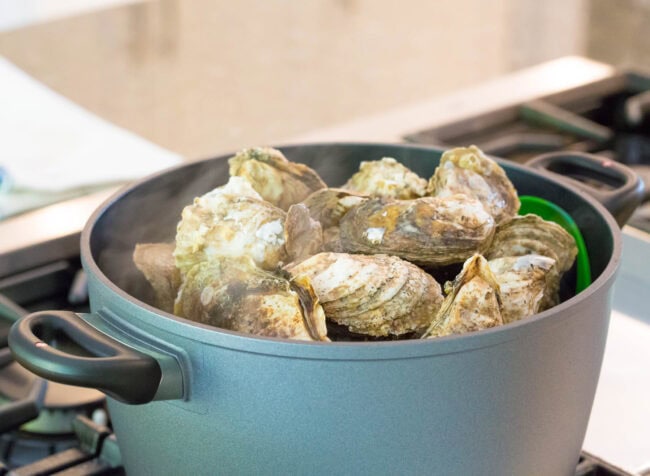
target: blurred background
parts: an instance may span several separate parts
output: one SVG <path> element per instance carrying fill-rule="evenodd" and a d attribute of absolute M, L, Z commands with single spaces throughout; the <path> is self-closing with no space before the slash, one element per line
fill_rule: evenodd
<path fill-rule="evenodd" d="M 390 0 L 313 0 L 305 2 L 274 0 L 215 1 L 211 0 L 0 0 L 0 54 L 43 83 L 98 115 L 187 158 L 198 158 L 245 145 L 271 142 L 339 122 L 376 113 L 486 81 L 506 73 L 566 55 L 580 55 L 621 67 L 650 68 L 650 0 L 472 0 L 395 2 Z"/>

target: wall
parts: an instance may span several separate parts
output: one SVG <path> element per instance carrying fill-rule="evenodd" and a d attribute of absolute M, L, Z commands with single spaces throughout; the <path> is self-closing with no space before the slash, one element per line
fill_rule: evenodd
<path fill-rule="evenodd" d="M 193 159 L 244 145 L 267 143 L 319 127 L 381 111 L 482 82 L 512 70 L 560 56 L 579 53 L 584 49 L 584 28 L 580 27 L 586 16 L 585 0 L 493 0 L 464 0 L 396 2 L 392 0 L 316 0 L 297 2 L 288 0 L 194 1 L 162 0 L 129 5 L 0 34 L 0 53 L 56 90 L 114 122 Z"/>

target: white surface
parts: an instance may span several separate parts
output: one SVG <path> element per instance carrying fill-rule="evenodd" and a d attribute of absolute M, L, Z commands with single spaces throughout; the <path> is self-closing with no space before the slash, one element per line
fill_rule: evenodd
<path fill-rule="evenodd" d="M 22 206 L 32 205 L 34 200 L 57 200 L 57 194 L 84 187 L 128 181 L 176 164 L 183 160 L 179 156 L 141 138 L 98 117 L 44 86 L 7 61 L 0 57 L 0 158 L 0 165 L 8 174 L 10 184 L 16 195 L 0 195 L 0 216 L 11 214 Z M 26 190 L 40 196 L 24 196 Z"/>
<path fill-rule="evenodd" d="M 38 23 L 55 20 L 69 16 L 76 15 L 99 9 L 113 7 L 123 4 L 132 3 L 142 0 L 0 0 L 0 31 L 14 29 Z"/>
<path fill-rule="evenodd" d="M 583 448 L 589 452 L 630 472 L 635 473 L 650 468 L 650 273 L 646 270 L 650 264 L 650 241 L 639 234 L 635 237 L 627 232 L 624 236 L 623 260 L 614 290 L 613 308 L 602 370 Z"/>

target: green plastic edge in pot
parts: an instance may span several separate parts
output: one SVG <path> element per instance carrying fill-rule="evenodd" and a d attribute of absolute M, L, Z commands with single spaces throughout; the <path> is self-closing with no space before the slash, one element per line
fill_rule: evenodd
<path fill-rule="evenodd" d="M 518 214 L 523 215 L 531 213 L 539 216 L 545 220 L 556 223 L 564 228 L 575 240 L 578 251 L 576 258 L 576 294 L 587 288 L 591 283 L 591 275 L 590 262 L 587 249 L 581 232 L 574 220 L 566 211 L 554 203 L 538 197 L 532 196 L 520 196 L 521 207 Z"/>

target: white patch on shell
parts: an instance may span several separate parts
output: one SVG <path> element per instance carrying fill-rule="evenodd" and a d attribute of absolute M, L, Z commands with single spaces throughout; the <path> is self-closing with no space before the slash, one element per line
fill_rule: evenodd
<path fill-rule="evenodd" d="M 366 200 L 366 198 L 357 196 L 349 195 L 351 196 L 346 196 L 339 199 L 339 201 L 340 205 L 347 209 L 351 208 L 358 205 L 365 200 Z"/>
<path fill-rule="evenodd" d="M 555 260 L 551 258 L 539 255 L 532 254 L 528 254 L 520 257 L 516 260 L 514 264 L 512 269 L 515 271 L 525 271 L 531 268 L 535 267 L 540 268 L 544 270 L 548 270 L 555 264 Z"/>
<path fill-rule="evenodd" d="M 244 196 L 254 198 L 259 200 L 263 200 L 261 196 L 255 191 L 249 181 L 242 177 L 232 176 L 225 185 L 218 187 L 202 196 L 195 199 L 195 203 L 200 206 L 214 211 L 223 205 L 223 195 L 236 196 Z"/>
<path fill-rule="evenodd" d="M 277 219 L 270 222 L 266 223 L 258 228 L 255 233 L 257 240 L 253 243 L 252 250 L 253 259 L 259 263 L 263 262 L 266 251 L 269 246 L 279 247 L 284 244 L 284 230 L 283 225 L 280 219 Z"/>
<path fill-rule="evenodd" d="M 365 231 L 364 236 L 367 241 L 371 243 L 376 245 L 381 243 L 385 232 L 385 228 L 373 227 L 374 228 L 369 228 Z"/>
<path fill-rule="evenodd" d="M 350 293 L 361 287 L 366 286 L 373 281 L 373 276 L 376 278 L 379 268 L 373 263 L 365 263 L 365 265 L 348 256 L 340 255 L 337 260 L 312 278 L 312 285 L 318 296 L 321 302 L 329 302 L 333 298 L 328 294 L 340 287 L 346 287 Z M 303 262 L 306 266 L 309 262 Z"/>
<path fill-rule="evenodd" d="M 284 243 L 284 230 L 283 225 L 280 219 L 276 219 L 276 220 L 266 223 L 259 228 L 256 232 L 256 237 L 261 240 L 268 244 L 273 245 L 280 245 Z"/>

